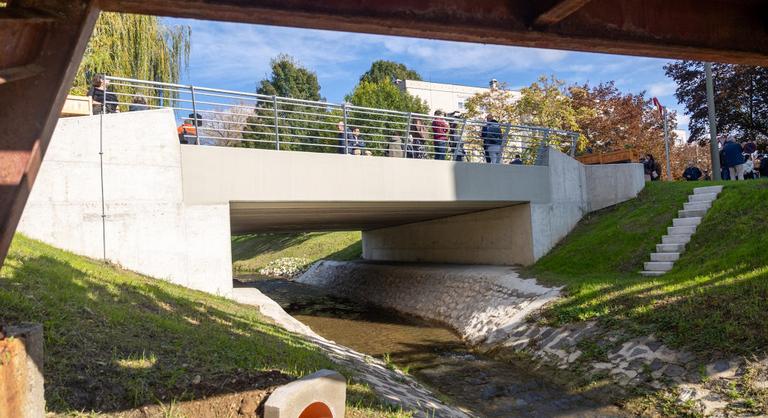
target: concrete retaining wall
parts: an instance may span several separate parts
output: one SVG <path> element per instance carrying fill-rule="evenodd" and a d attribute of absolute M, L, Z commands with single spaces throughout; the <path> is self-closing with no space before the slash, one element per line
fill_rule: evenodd
<path fill-rule="evenodd" d="M 187 204 L 182 193 L 182 163 L 173 114 L 169 109 L 108 115 L 103 118 L 103 165 L 105 237 L 102 236 L 102 179 L 99 160 L 100 142 L 100 116 L 60 119 L 17 230 L 31 237 L 76 253 L 100 259 L 105 252 L 107 259 L 137 272 L 189 287 L 213 293 L 228 294 L 232 287 L 230 230 L 228 201 L 215 204 Z"/>
<path fill-rule="evenodd" d="M 296 280 L 300 282 L 321 287 L 339 295 L 365 300 L 378 305 L 421 317 L 442 322 L 454 329 L 465 339 L 473 344 L 483 343 L 490 344 L 492 335 L 506 335 L 505 330 L 514 329 L 522 323 L 527 315 L 559 296 L 559 289 L 541 286 L 533 279 L 521 279 L 513 268 L 493 266 L 417 265 L 382 263 L 322 261 L 317 263 Z"/>
<path fill-rule="evenodd" d="M 643 173 L 642 164 L 634 163 L 632 164 L 590 165 L 584 166 L 585 170 L 588 199 L 589 207 L 589 211 L 595 211 L 635 197 L 644 186 L 645 181 Z"/>

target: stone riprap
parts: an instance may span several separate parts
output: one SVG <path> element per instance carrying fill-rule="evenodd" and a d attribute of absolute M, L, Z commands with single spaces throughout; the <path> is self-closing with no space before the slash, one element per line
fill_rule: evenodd
<path fill-rule="evenodd" d="M 357 373 L 356 379 L 368 385 L 386 402 L 414 413 L 414 417 L 421 418 L 441 417 L 450 418 L 470 418 L 475 416 L 458 408 L 447 405 L 434 396 L 431 391 L 400 371 L 388 369 L 382 361 L 324 338 L 313 331 L 308 327 L 289 315 L 274 301 L 253 287 L 234 288 L 231 297 L 238 302 L 258 307 L 262 313 L 287 330 L 301 335 L 318 346 L 335 363 Z"/>
<path fill-rule="evenodd" d="M 500 341 L 495 336 L 502 336 L 524 323 L 527 316 L 560 295 L 559 289 L 541 286 L 533 279 L 522 279 L 514 268 L 497 266 L 423 265 L 357 262 L 320 261 L 295 280 L 303 283 L 321 287 L 338 295 L 367 301 L 377 305 L 420 317 L 445 323 L 471 344 L 489 344 Z"/>
<path fill-rule="evenodd" d="M 540 325 L 534 320 L 538 310 L 559 296 L 559 289 L 541 286 L 533 279 L 521 279 L 513 268 L 480 266 L 437 266 L 323 261 L 316 264 L 296 280 L 318 286 L 338 295 L 360 299 L 405 313 L 443 322 L 456 330 L 467 340 L 476 344 L 480 351 L 502 350 L 523 353 L 546 364 L 597 378 L 607 377 L 622 387 L 645 387 L 655 390 L 673 390 L 681 403 L 692 402 L 705 415 L 720 414 L 737 404 L 739 399 L 729 399 L 726 391 L 717 391 L 712 387 L 728 387 L 744 375 L 747 362 L 743 359 L 716 359 L 705 361 L 689 352 L 670 348 L 653 336 L 635 337 L 618 330 L 602 328 L 593 320 L 556 327 Z"/>

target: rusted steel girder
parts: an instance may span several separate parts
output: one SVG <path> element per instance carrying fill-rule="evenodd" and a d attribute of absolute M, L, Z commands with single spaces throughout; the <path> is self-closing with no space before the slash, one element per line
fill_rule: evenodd
<path fill-rule="evenodd" d="M 112 0 L 102 0 L 100 4 L 104 10 L 171 16 L 394 35 L 558 49 L 768 65 L 768 2 L 763 0 L 433 0 Z"/>
<path fill-rule="evenodd" d="M 0 162 L 0 263 L 4 260 L 6 254 L 41 162 L 98 15 L 94 0 L 13 0 L 9 7 L 12 13 L 0 8 L 0 40 L 3 45 L 0 57 Z M 12 78 L 2 78 L 3 74 L 15 74 Z"/>

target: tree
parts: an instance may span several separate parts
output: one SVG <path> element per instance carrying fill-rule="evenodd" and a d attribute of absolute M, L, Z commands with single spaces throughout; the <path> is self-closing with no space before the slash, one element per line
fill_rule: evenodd
<path fill-rule="evenodd" d="M 319 101 L 324 100 L 320 94 L 320 87 L 316 73 L 305 68 L 292 57 L 286 54 L 282 54 L 271 60 L 271 77 L 262 79 L 256 92 L 265 95 L 274 95 L 284 97 L 308 100 Z"/>
<path fill-rule="evenodd" d="M 580 131 L 577 121 L 579 110 L 574 105 L 568 90 L 565 86 L 565 82 L 553 76 L 540 76 L 538 80 L 527 87 L 521 89 L 521 96 L 515 105 L 515 110 L 518 120 L 525 124 L 561 130 Z"/>
<path fill-rule="evenodd" d="M 244 147 L 275 149 L 277 136 L 275 134 L 275 115 L 277 117 L 280 150 L 301 150 L 314 151 L 323 148 L 319 145 L 328 143 L 335 134 L 323 130 L 330 130 L 332 123 L 327 119 L 331 116 L 327 108 L 321 105 L 313 105 L 277 99 L 278 105 L 276 110 L 272 99 L 260 98 L 254 110 L 254 114 L 247 119 L 245 130 L 253 133 L 244 134 L 242 138 L 251 140 L 238 144 Z M 271 60 L 271 75 L 260 82 L 256 93 L 264 95 L 315 101 L 325 101 L 320 94 L 320 86 L 315 72 L 304 67 L 289 55 L 282 54 Z"/>
<path fill-rule="evenodd" d="M 360 81 L 355 87 L 352 92 L 345 96 L 346 101 L 355 106 L 415 113 L 429 113 L 429 108 L 425 102 L 401 89 L 392 80 L 403 77 L 420 80 L 421 78 L 415 71 L 407 69 L 405 65 L 389 61 L 380 60 L 373 63 L 370 69 L 360 77 Z M 367 137 L 366 144 L 373 149 L 373 154 L 382 154 L 385 148 L 386 142 L 391 136 L 407 136 L 408 123 L 407 118 L 397 115 L 377 114 L 353 109 L 347 112 L 347 120 L 350 128 L 359 127 L 363 136 Z"/>
<path fill-rule="evenodd" d="M 713 63 L 713 76 L 715 91 L 716 122 L 718 134 L 734 135 L 743 140 L 751 139 L 764 144 L 768 139 L 768 68 L 743 65 Z M 664 67 L 667 76 L 673 79 L 677 85 L 675 96 L 681 104 L 685 104 L 687 112 L 690 116 L 689 128 L 691 136 L 688 141 L 709 142 L 708 113 L 706 91 L 706 81 L 703 63 L 694 61 L 681 61 L 668 64 Z"/>
<path fill-rule="evenodd" d="M 182 71 L 188 67 L 190 48 L 191 29 L 187 26 L 166 26 L 157 17 L 151 16 L 113 13 L 102 13 L 98 20 L 71 89 L 71 94 L 85 95 L 89 88 L 92 75 L 101 73 L 144 80 L 172 83 L 178 83 Z M 145 90 L 137 93 L 155 96 L 162 96 L 161 92 L 149 92 Z M 117 92 L 125 89 L 115 88 Z"/>
<path fill-rule="evenodd" d="M 508 90 L 506 83 L 501 83 L 498 88 L 491 89 L 485 92 L 475 94 L 465 101 L 465 116 L 470 119 L 475 118 L 480 118 L 485 115 L 489 114 L 494 116 L 499 122 L 506 123 L 519 123 L 516 105 L 516 99 L 512 91 Z"/>
<path fill-rule="evenodd" d="M 377 82 L 361 81 L 354 89 L 351 93 L 346 96 L 345 100 L 351 104 L 358 106 L 418 113 L 425 113 L 429 112 L 429 108 L 424 101 L 403 91 L 394 84 L 390 82 Z"/>
<path fill-rule="evenodd" d="M 373 62 L 369 70 L 364 73 L 360 78 L 360 82 L 382 83 L 380 82 L 392 83 L 396 80 L 422 80 L 421 76 L 414 70 L 412 70 L 403 64 L 391 61 L 383 60 L 378 60 Z"/>

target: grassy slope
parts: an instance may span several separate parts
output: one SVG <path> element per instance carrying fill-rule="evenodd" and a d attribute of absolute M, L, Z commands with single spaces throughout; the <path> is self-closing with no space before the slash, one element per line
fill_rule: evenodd
<path fill-rule="evenodd" d="M 728 182 L 723 192 L 703 221 L 683 255 L 670 273 L 658 278 L 643 278 L 638 273 L 650 253 L 693 188 L 712 183 L 652 183 L 636 199 L 589 216 L 559 245 L 530 269 L 528 273 L 550 283 L 566 285 L 568 297 L 545 312 L 545 319 L 554 324 L 597 318 L 609 324 L 619 325 L 638 332 L 654 332 L 673 346 L 685 346 L 702 353 L 742 354 L 768 351 L 768 181 Z"/>
<path fill-rule="evenodd" d="M 145 277 L 59 250 L 17 235 L 4 267 L 0 271 L 0 323 L 39 322 L 44 323 L 46 396 L 48 410 L 59 413 L 82 411 L 108 412 L 149 404 L 173 402 L 270 386 L 265 376 L 278 376 L 278 380 L 292 379 L 318 369 L 335 367 L 316 347 L 268 322 L 256 309 L 213 296 Z M 351 408 L 351 416 L 367 417 L 402 416 L 378 406 L 364 387 L 351 386 L 351 403 L 360 407 Z M 195 376 L 200 376 L 200 384 L 193 381 Z"/>
<path fill-rule="evenodd" d="M 311 263 L 321 259 L 346 260 L 359 258 L 362 252 L 360 232 L 336 232 L 322 233 L 309 233 L 251 234 L 232 237 L 233 264 L 235 271 L 254 272 L 265 266 L 274 260 L 287 257 L 305 258 Z"/>

